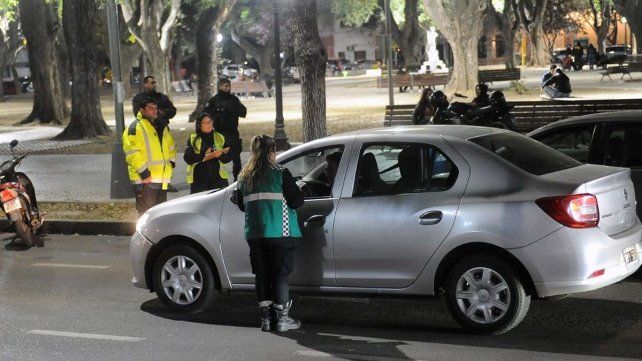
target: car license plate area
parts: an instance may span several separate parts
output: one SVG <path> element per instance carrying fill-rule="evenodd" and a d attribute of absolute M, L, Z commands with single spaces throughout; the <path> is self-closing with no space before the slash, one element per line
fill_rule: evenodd
<path fill-rule="evenodd" d="M 639 254 L 634 246 L 627 248 L 623 250 L 623 253 L 626 266 L 635 261 L 639 258 Z"/>

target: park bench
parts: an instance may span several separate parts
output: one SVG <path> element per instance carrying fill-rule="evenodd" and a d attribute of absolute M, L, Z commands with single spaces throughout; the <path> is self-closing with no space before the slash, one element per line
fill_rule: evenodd
<path fill-rule="evenodd" d="M 261 94 L 262 96 L 271 97 L 270 89 L 268 87 L 266 81 L 262 80 L 258 81 L 246 80 L 239 81 L 233 80 L 231 83 L 231 93 L 247 96 L 255 94 Z"/>
<path fill-rule="evenodd" d="M 622 74 L 620 80 L 622 80 L 626 74 L 632 79 L 630 72 L 642 72 L 642 62 L 635 62 L 625 65 L 621 65 L 613 67 L 607 68 L 604 70 L 600 71 L 601 76 L 601 83 L 607 76 L 611 82 L 611 74 Z"/>
<path fill-rule="evenodd" d="M 508 102 L 513 108 L 510 113 L 514 115 L 517 122 L 517 127 L 519 132 L 528 132 L 535 129 L 552 122 L 574 116 L 611 111 L 630 110 L 642 110 L 642 99 L 606 99 L 604 100 L 562 100 L 540 101 L 522 101 Z M 413 104 L 405 104 L 401 105 L 386 106 L 383 126 L 412 125 L 412 115 L 415 105 Z"/>
<path fill-rule="evenodd" d="M 504 69 L 482 70 L 478 71 L 478 79 L 479 83 L 491 83 L 495 81 L 502 81 L 519 80 L 521 77 L 521 70 L 518 68 L 514 68 L 510 69 Z"/>

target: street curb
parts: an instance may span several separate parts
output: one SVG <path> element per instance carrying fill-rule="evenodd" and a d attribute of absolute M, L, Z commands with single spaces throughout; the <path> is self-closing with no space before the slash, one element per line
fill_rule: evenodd
<path fill-rule="evenodd" d="M 42 229 L 44 234 L 58 234 L 69 235 L 73 234 L 86 235 L 102 235 L 125 236 L 130 236 L 135 232 L 136 222 L 112 221 L 91 221 L 69 220 L 57 220 L 45 220 Z M 6 228 L 10 226 L 9 220 L 2 220 L 0 223 L 0 228 Z"/>

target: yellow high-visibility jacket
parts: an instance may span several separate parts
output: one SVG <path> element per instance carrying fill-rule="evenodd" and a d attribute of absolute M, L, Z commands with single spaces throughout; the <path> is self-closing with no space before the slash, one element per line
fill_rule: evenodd
<path fill-rule="evenodd" d="M 156 130 L 151 122 L 143 117 L 141 112 L 138 112 L 137 118 L 124 132 L 122 137 L 123 143 L 123 148 L 128 166 L 129 177 L 133 184 L 140 184 L 144 178 L 151 175 L 152 183 L 162 184 L 162 189 L 166 190 L 172 176 L 173 171 L 172 162 L 175 163 L 176 151 L 174 140 L 167 126 L 164 130 L 162 138 L 162 145 L 159 139 Z"/>

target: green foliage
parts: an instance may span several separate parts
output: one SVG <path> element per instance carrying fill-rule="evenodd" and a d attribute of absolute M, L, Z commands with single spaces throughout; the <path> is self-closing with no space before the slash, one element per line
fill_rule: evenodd
<path fill-rule="evenodd" d="M 334 0 L 332 9 L 342 23 L 351 26 L 359 26 L 368 21 L 378 7 L 378 0 Z"/>
<path fill-rule="evenodd" d="M 0 18 L 4 18 L 10 21 L 14 21 L 15 20 L 16 12 L 18 4 L 18 0 L 0 0 Z"/>

